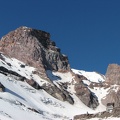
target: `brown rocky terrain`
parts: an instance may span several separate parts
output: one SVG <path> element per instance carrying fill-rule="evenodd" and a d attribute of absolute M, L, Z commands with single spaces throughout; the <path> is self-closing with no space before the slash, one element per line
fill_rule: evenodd
<path fill-rule="evenodd" d="M 108 94 L 104 97 L 101 100 L 102 103 L 106 106 L 107 106 L 107 103 L 114 103 L 114 107 L 112 111 L 113 112 L 108 112 L 106 111 L 95 114 L 88 114 L 76 115 L 74 118 L 74 120 L 84 120 L 92 118 L 99 118 L 101 120 L 104 118 L 111 117 L 111 116 L 114 117 L 120 117 L 120 65 L 116 64 L 110 64 L 107 69 L 106 76 L 105 74 L 106 78 L 106 81 L 100 84 L 98 83 L 91 83 L 89 86 L 90 88 L 99 87 L 99 88 L 102 87 L 105 89 L 109 89 L 107 91 Z"/>
<path fill-rule="evenodd" d="M 109 88 L 107 96 L 106 96 L 102 99 L 102 103 L 105 105 L 108 103 L 114 103 L 115 105 L 115 107 L 120 107 L 120 66 L 116 64 L 110 64 L 107 69 L 106 76 L 105 74 L 106 78 L 106 82 L 109 86 Z"/>
<path fill-rule="evenodd" d="M 120 117 L 120 108 L 119 107 L 115 107 L 117 108 L 114 108 L 112 112 L 106 112 L 106 111 L 95 114 L 88 114 L 90 113 L 86 114 L 78 115 L 74 116 L 74 120 L 88 120 L 92 118 L 97 118 L 99 120 L 103 120 L 101 119 L 106 118 L 107 120 L 107 118 L 112 116 L 113 117 L 118 117 L 116 118 Z"/>
<path fill-rule="evenodd" d="M 97 101 L 97 96 L 96 98 L 93 94 L 83 82 L 82 80 L 87 80 L 87 78 L 81 75 L 77 75 L 76 73 L 75 78 L 76 82 L 75 87 L 76 94 L 78 97 L 84 104 L 93 109 L 97 107 L 99 104 L 98 99 Z"/>
<path fill-rule="evenodd" d="M 48 80 L 48 78 L 46 75 L 45 70 L 52 70 L 64 72 L 71 70 L 69 65 L 67 56 L 61 54 L 60 49 L 55 46 L 55 42 L 51 41 L 50 38 L 50 34 L 46 32 L 39 30 L 29 28 L 25 27 L 21 27 L 9 33 L 3 37 L 2 38 L 0 42 L 0 51 L 4 53 L 6 55 L 10 57 L 13 57 L 21 61 L 22 61 L 28 65 L 32 66 L 38 69 L 37 73 L 43 78 Z"/>
<path fill-rule="evenodd" d="M 117 64 L 110 64 L 107 69 L 106 76 L 105 74 L 106 78 L 106 82 L 110 83 L 108 84 L 113 84 L 120 85 L 120 66 Z"/>

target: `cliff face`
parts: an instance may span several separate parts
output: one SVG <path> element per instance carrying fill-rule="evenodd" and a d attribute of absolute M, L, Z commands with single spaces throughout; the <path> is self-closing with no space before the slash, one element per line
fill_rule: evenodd
<path fill-rule="evenodd" d="M 9 56 L 9 57 L 13 57 L 21 61 L 22 61 L 28 65 L 32 66 L 38 69 L 38 74 L 45 79 L 48 79 L 46 75 L 45 69 L 46 70 L 51 70 L 65 72 L 70 70 L 70 66 L 69 65 L 67 56 L 61 54 L 60 49 L 55 46 L 55 42 L 51 41 L 50 38 L 50 34 L 46 32 L 39 30 L 29 28 L 25 27 L 21 27 L 9 33 L 3 37 L 2 38 L 0 42 L 0 51 Z"/>
<path fill-rule="evenodd" d="M 107 103 L 114 103 L 115 107 L 120 107 L 120 93 L 119 95 L 120 91 L 120 66 L 117 64 L 109 64 L 108 68 L 107 69 L 106 76 L 105 74 L 106 78 L 106 83 L 109 87 L 108 88 L 108 94 L 102 99 L 102 103 L 105 105 L 107 105 Z"/>
<path fill-rule="evenodd" d="M 107 80 L 106 78 L 106 82 L 111 83 L 109 84 L 113 84 L 120 85 L 120 66 L 116 64 L 110 64 L 107 69 L 106 76 Z"/>

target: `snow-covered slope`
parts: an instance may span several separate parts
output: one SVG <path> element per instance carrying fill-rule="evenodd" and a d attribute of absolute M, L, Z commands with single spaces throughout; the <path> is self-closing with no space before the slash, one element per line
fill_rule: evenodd
<path fill-rule="evenodd" d="M 74 73 L 85 76 L 90 82 L 94 82 L 98 83 L 106 81 L 105 80 L 105 76 L 100 74 L 96 72 L 88 72 L 81 70 L 72 69 Z"/>
<path fill-rule="evenodd" d="M 100 74 L 96 72 L 88 72 L 81 70 L 72 69 L 74 73 L 75 72 L 77 74 L 85 76 L 87 79 L 88 80 L 83 80 L 84 84 L 86 84 L 88 87 L 92 82 L 93 84 L 96 83 L 101 83 L 105 81 L 105 76 Z M 87 87 L 91 90 L 89 91 L 92 91 L 95 95 L 96 96 L 97 96 L 99 102 L 99 106 L 96 108 L 96 112 L 100 112 L 104 110 L 105 111 L 106 110 L 106 106 L 105 106 L 101 103 L 101 99 L 105 96 L 106 96 L 108 89 L 104 89 L 103 87 L 95 87 L 91 88 Z"/>
<path fill-rule="evenodd" d="M 49 83 L 45 80 L 39 77 L 38 75 L 34 74 L 34 72 L 37 69 L 26 65 L 22 62 L 14 58 L 10 58 L 3 56 L 5 55 L 0 54 L 1 55 L 0 64 L 0 83 L 5 87 L 5 91 L 4 92 L 0 92 L 0 119 L 3 120 L 67 120 L 72 119 L 74 115 L 88 113 L 86 112 L 93 113 L 99 112 L 105 110 L 105 106 L 103 106 L 101 102 L 95 111 L 85 105 L 80 99 L 76 96 L 74 88 L 74 83 L 70 84 L 67 88 L 67 90 L 71 95 L 74 100 L 74 104 L 72 106 L 69 102 L 61 101 L 53 97 L 47 93 L 44 89 L 40 89 L 38 90 L 30 86 L 26 81 L 22 81 L 17 78 L 20 76 L 27 78 L 25 79 L 31 80 L 31 79 L 37 82 L 40 86 L 46 83 L 46 84 Z M 50 71 L 46 71 L 48 76 L 59 89 L 59 85 L 66 82 L 71 83 L 74 78 L 70 72 L 66 73 L 54 72 Z M 100 82 L 104 81 L 104 77 L 94 72 L 92 73 L 87 72 L 83 71 L 74 70 L 72 71 L 78 74 L 83 75 L 88 78 L 88 82 L 82 81 L 86 83 L 93 82 Z M 102 89 L 97 89 L 93 88 L 95 89 L 89 89 L 99 98 L 99 102 L 101 98 L 105 96 L 106 92 L 106 90 Z"/>

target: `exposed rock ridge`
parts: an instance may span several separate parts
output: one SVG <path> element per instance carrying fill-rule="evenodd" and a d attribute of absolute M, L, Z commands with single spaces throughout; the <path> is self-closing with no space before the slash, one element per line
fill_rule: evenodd
<path fill-rule="evenodd" d="M 94 109 L 99 105 L 98 99 L 88 88 L 83 82 L 82 80 L 87 80 L 87 78 L 82 75 L 80 75 L 76 74 L 75 77 L 76 83 L 75 84 L 75 88 L 74 88 L 76 92 L 76 96 L 86 105 L 91 108 Z"/>
<path fill-rule="evenodd" d="M 21 27 L 9 33 L 3 37 L 2 38 L 0 42 L 0 51 L 9 56 L 9 57 L 13 57 L 25 63 L 38 69 L 38 74 L 45 79 L 48 79 L 45 71 L 47 70 L 51 70 L 65 72 L 70 70 L 70 66 L 69 65 L 67 56 L 61 54 L 60 49 L 55 46 L 55 42 L 51 41 L 50 38 L 50 34 L 44 31 L 34 29 L 26 27 Z"/>

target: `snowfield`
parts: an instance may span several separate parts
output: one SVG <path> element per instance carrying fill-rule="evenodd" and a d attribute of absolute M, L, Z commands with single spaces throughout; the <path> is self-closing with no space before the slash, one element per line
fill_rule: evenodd
<path fill-rule="evenodd" d="M 73 72 L 77 74 L 85 76 L 90 82 L 94 82 L 98 83 L 106 81 L 105 80 L 105 76 L 100 74 L 96 72 L 88 72 L 81 70 L 72 69 Z"/>
<path fill-rule="evenodd" d="M 96 110 L 92 110 L 79 100 L 77 96 L 75 95 L 74 84 L 70 84 L 68 90 L 73 98 L 75 102 L 74 105 L 69 104 L 68 102 L 64 102 L 57 99 L 48 94 L 47 92 L 42 89 L 38 90 L 32 87 L 26 82 L 19 81 L 15 78 L 11 76 L 0 73 L 0 83 L 2 83 L 5 88 L 5 92 L 0 92 L 0 120 L 68 120 L 73 119 L 74 115 L 83 114 L 88 113 L 86 112 L 93 113 L 100 112 L 105 110 L 106 108 L 100 101 L 107 93 L 107 91 L 103 89 L 91 89 L 92 93 L 93 91 L 99 99 L 100 104 Z M 9 70 L 11 70 L 28 79 L 32 79 L 36 81 L 39 85 L 41 85 L 45 83 L 49 83 L 32 72 L 36 70 L 37 69 L 26 65 L 22 62 L 18 61 L 17 59 L 11 58 L 11 59 L 6 57 L 2 55 L 3 59 L 5 60 L 0 59 L 0 67 L 3 67 Z M 48 77 L 52 80 L 55 85 L 59 87 L 60 82 L 70 82 L 74 79 L 70 72 L 66 73 L 62 73 L 49 71 L 46 71 Z M 78 74 L 83 75 L 90 81 L 82 81 L 86 83 L 84 84 L 89 84 L 89 82 L 101 82 L 105 80 L 104 77 L 95 72 L 89 72 L 81 71 L 73 69 L 73 73 L 74 72 Z M 90 119 L 93 120 L 97 120 L 97 118 L 95 119 Z M 108 120 L 114 120 L 109 118 Z"/>

